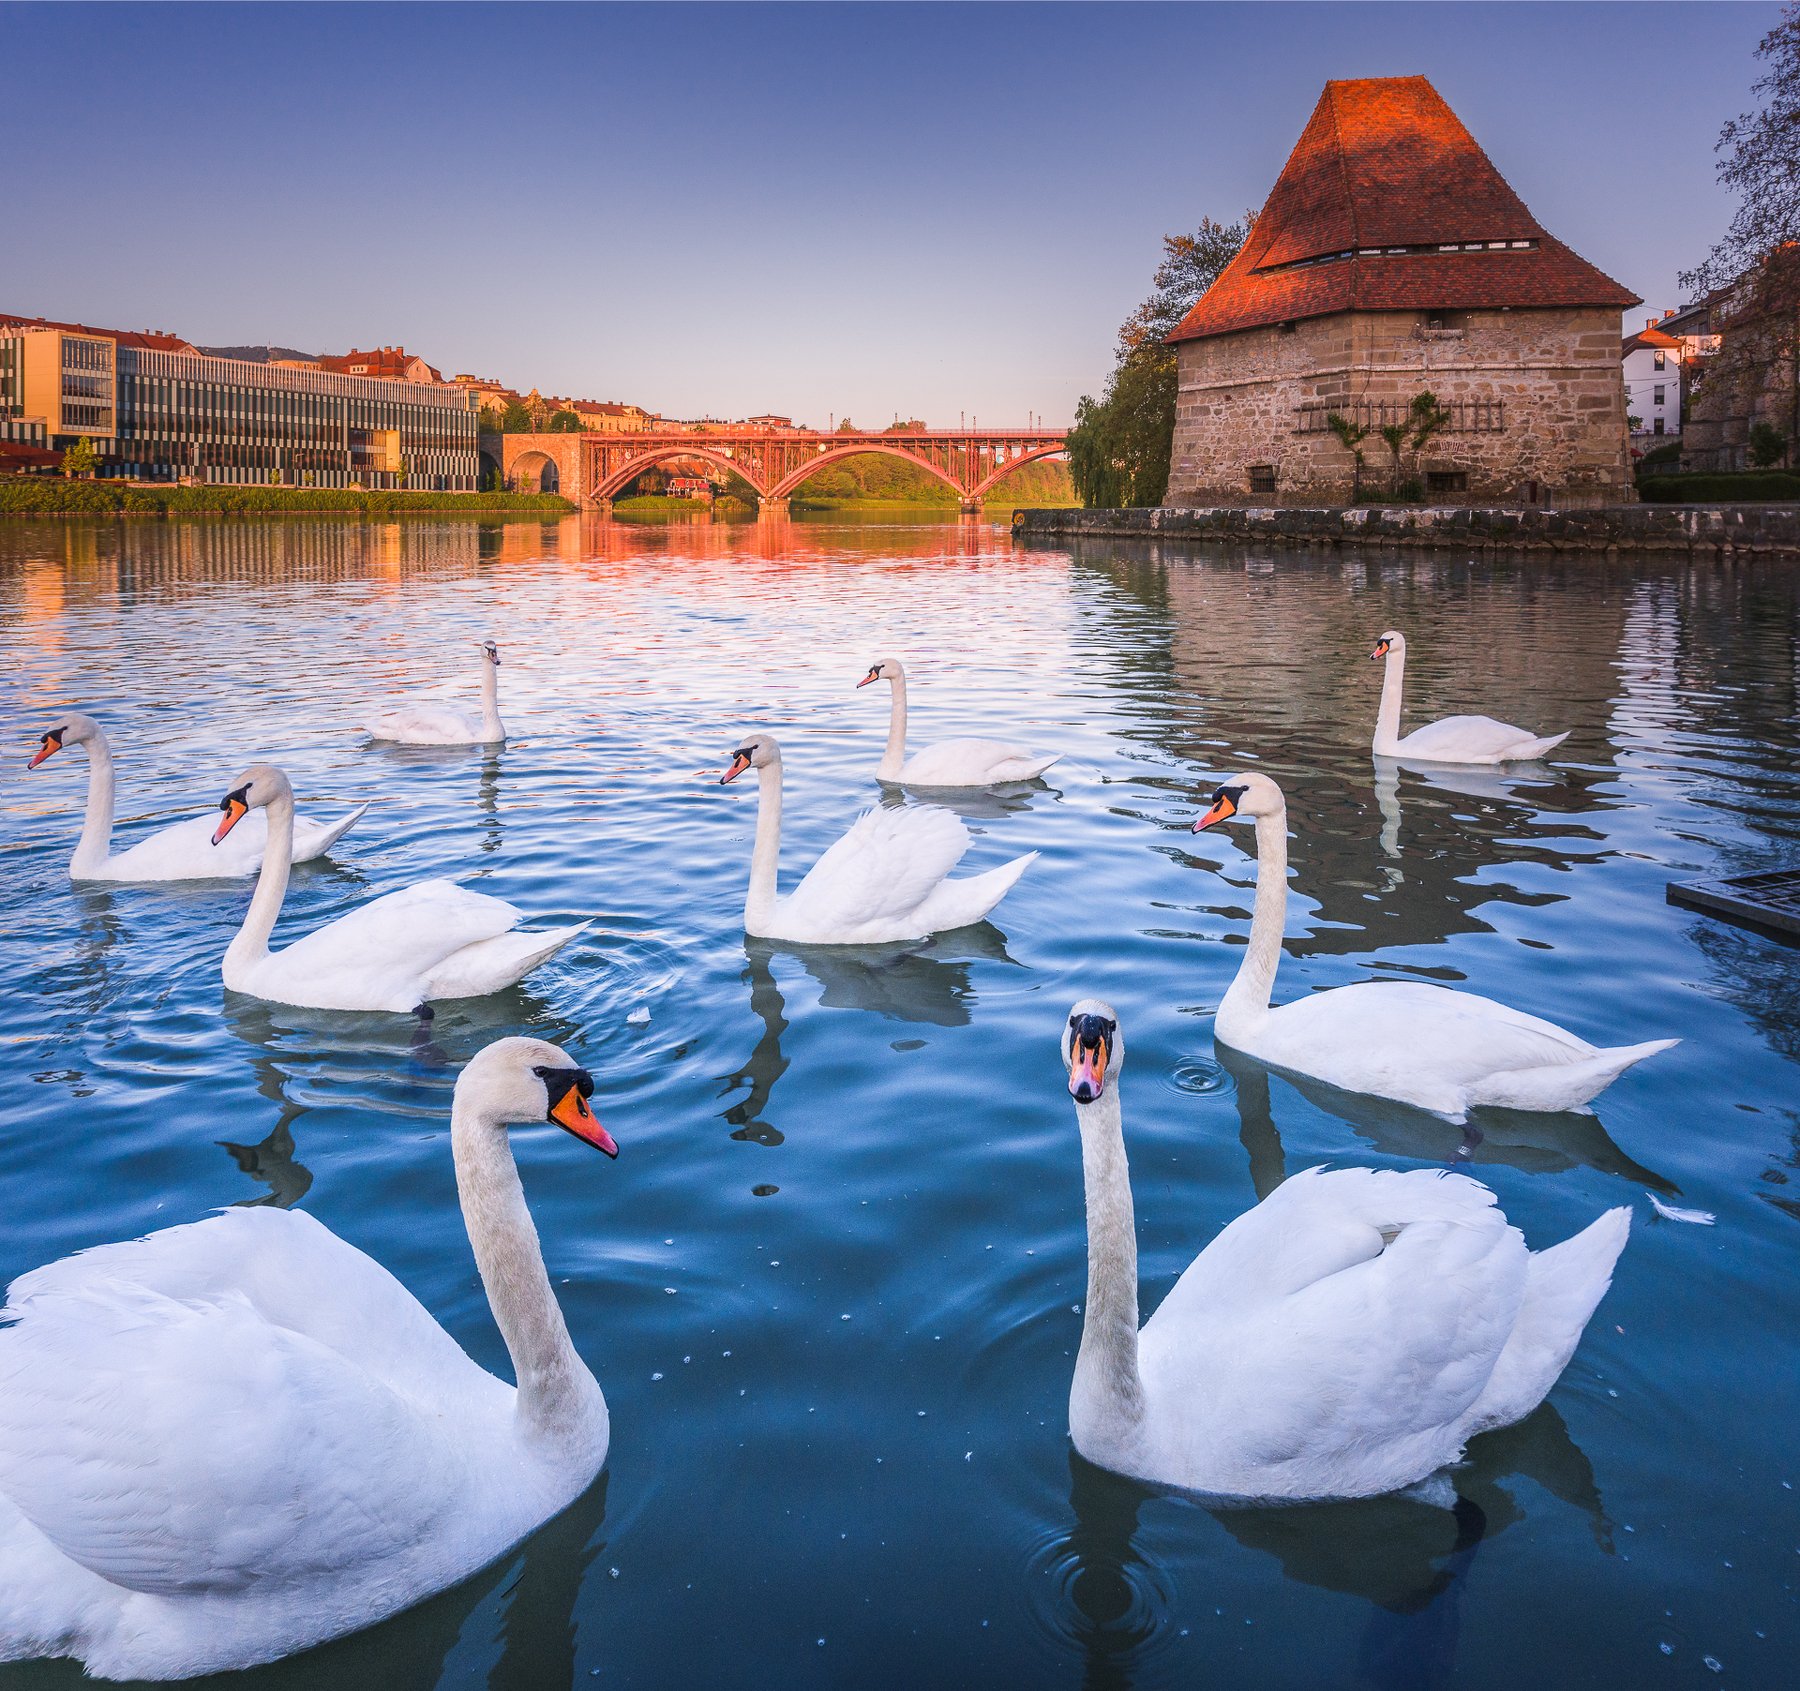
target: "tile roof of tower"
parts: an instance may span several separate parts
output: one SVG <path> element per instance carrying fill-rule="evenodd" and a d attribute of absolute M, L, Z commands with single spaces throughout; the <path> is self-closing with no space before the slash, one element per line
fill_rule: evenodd
<path fill-rule="evenodd" d="M 1242 249 L 1169 338 L 1180 341 L 1343 311 L 1634 305 L 1638 299 L 1544 230 L 1426 78 L 1414 76 L 1329 81 Z"/>

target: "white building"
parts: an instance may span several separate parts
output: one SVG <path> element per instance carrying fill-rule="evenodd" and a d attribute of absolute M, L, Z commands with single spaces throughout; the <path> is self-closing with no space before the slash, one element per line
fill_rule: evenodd
<path fill-rule="evenodd" d="M 1643 330 L 1623 340 L 1621 349 L 1627 413 L 1631 423 L 1633 445 L 1642 449 L 1655 436 L 1680 437 L 1682 422 L 1682 373 L 1684 342 L 1659 328 L 1659 319 L 1651 318 Z"/>

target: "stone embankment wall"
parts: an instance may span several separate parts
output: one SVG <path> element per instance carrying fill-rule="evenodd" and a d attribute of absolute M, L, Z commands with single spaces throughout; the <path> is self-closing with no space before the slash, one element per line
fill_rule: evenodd
<path fill-rule="evenodd" d="M 1402 477 L 1449 479 L 1459 500 L 1515 505 L 1547 497 L 1560 506 L 1628 504 L 1632 491 L 1616 309 L 1562 308 L 1444 313 L 1402 312 L 1351 312 L 1182 342 L 1179 348 L 1179 389 L 1168 498 L 1178 505 L 1335 506 L 1353 501 L 1354 457 L 1324 423 L 1333 410 L 1367 429 L 1363 494 L 1390 486 L 1394 461 L 1377 431 L 1381 423 L 1401 421 L 1414 396 L 1428 390 L 1455 415 L 1456 424 L 1401 462 Z"/>
<path fill-rule="evenodd" d="M 1666 552 L 1704 557 L 1762 553 L 1800 556 L 1800 504 L 1706 506 L 1632 505 L 1575 509 L 1451 507 L 1265 508 L 1222 507 L 1103 510 L 1027 510 L 1018 512 L 1012 529 L 1016 537 L 1033 542 L 1088 536 L 1214 540 L 1305 546 L 1425 546 L 1497 551 Z"/>

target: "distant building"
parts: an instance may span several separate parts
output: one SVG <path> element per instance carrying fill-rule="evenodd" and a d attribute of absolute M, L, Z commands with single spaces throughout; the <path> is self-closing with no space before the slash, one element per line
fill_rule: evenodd
<path fill-rule="evenodd" d="M 1356 459 L 1329 419 L 1365 430 L 1360 492 L 1378 496 L 1393 479 L 1393 462 L 1378 430 L 1404 422 L 1416 395 L 1435 394 L 1450 424 L 1399 467 L 1426 497 L 1446 502 L 1596 504 L 1633 499 L 1618 348 L 1618 313 L 1638 300 L 1553 237 L 1537 222 L 1425 77 L 1329 82 L 1242 250 L 1176 329 L 1180 382 L 1167 503 L 1187 505 L 1341 505 L 1358 493 Z"/>
<path fill-rule="evenodd" d="M 443 384 L 442 374 L 422 358 L 407 354 L 402 346 L 376 348 L 367 352 L 354 350 L 341 355 L 323 355 L 316 360 L 316 367 L 336 374 L 365 376 L 423 384 Z"/>
<path fill-rule="evenodd" d="M 714 494 L 713 484 L 704 477 L 687 474 L 671 474 L 668 478 L 665 492 L 669 497 L 685 499 L 710 500 Z"/>
<path fill-rule="evenodd" d="M 1657 319 L 1651 318 L 1644 329 L 1624 339 L 1621 346 L 1622 373 L 1626 391 L 1626 406 L 1634 447 L 1654 444 L 1654 437 L 1677 437 L 1681 434 L 1683 341 L 1661 330 Z"/>
<path fill-rule="evenodd" d="M 746 419 L 748 425 L 773 430 L 792 430 L 795 426 L 792 417 L 774 414 L 759 414 Z"/>
<path fill-rule="evenodd" d="M 657 418 L 635 404 L 570 400 L 562 403 L 580 418 L 583 432 L 614 433 L 640 432 L 655 425 Z"/>
<path fill-rule="evenodd" d="M 0 313 L 0 436 L 56 452 L 84 437 L 93 440 L 104 477 L 216 483 L 474 489 L 478 474 L 475 402 L 460 389 L 384 378 L 342 375 L 316 368 L 211 358 L 174 335 L 103 329 Z"/>
<path fill-rule="evenodd" d="M 1800 249 L 1784 246 L 1768 256 L 1738 282 L 1658 321 L 1657 328 L 1683 340 L 1688 396 L 1682 443 L 1682 467 L 1701 470 L 1737 470 L 1751 466 L 1751 434 L 1761 426 L 1774 430 L 1786 444 L 1785 462 L 1794 463 L 1800 444 Z"/>

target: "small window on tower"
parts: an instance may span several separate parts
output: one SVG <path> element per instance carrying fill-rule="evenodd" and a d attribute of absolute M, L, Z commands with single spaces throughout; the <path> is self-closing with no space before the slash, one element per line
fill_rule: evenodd
<path fill-rule="evenodd" d="M 1468 472 L 1459 470 L 1433 470 L 1426 473 L 1427 492 L 1435 494 L 1466 493 L 1468 489 Z"/>
<path fill-rule="evenodd" d="M 1262 464 L 1249 466 L 1249 491 L 1254 494 L 1274 494 L 1277 489 L 1277 478 L 1275 465 Z"/>
<path fill-rule="evenodd" d="M 1666 361 L 1666 353 L 1664 349 L 1655 349 L 1653 356 L 1653 363 L 1656 370 L 1661 371 L 1665 369 Z"/>

